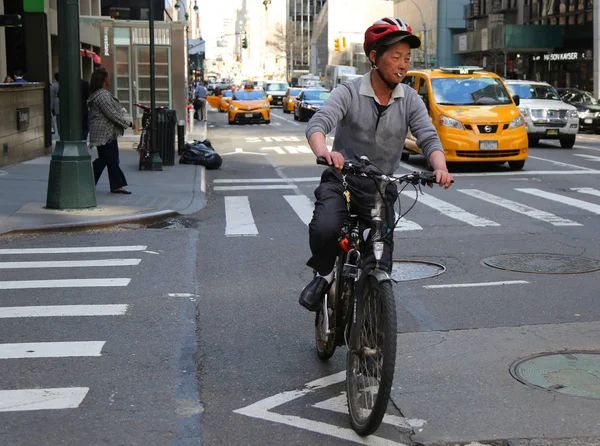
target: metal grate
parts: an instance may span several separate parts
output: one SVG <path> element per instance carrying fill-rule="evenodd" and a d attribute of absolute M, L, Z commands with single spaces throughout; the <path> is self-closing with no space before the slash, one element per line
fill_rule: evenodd
<path fill-rule="evenodd" d="M 516 156 L 520 154 L 520 150 L 501 150 L 479 151 L 457 151 L 456 155 L 460 157 L 471 158 L 492 158 L 510 156 Z"/>

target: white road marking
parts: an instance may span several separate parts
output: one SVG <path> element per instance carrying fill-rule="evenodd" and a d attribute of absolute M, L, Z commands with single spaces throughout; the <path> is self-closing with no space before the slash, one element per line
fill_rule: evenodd
<path fill-rule="evenodd" d="M 247 152 L 243 150 L 245 149 L 239 148 L 235 148 L 233 152 L 222 153 L 219 155 L 224 156 L 239 154 L 252 155 L 266 156 L 267 155 L 263 153 L 253 152 Z"/>
<path fill-rule="evenodd" d="M 253 236 L 258 235 L 258 231 L 254 221 L 248 198 L 247 196 L 225 196 L 226 227 L 225 236 Z"/>
<path fill-rule="evenodd" d="M 271 118 L 275 117 L 273 118 L 279 119 L 288 123 L 292 124 L 296 126 L 299 126 L 302 125 L 294 120 L 289 120 L 285 118 L 274 113 L 271 113 Z"/>
<path fill-rule="evenodd" d="M 368 437 L 360 437 L 351 429 L 328 424 L 323 422 L 306 419 L 297 416 L 289 415 L 283 415 L 269 411 L 276 407 L 304 396 L 315 391 L 344 381 L 347 372 L 343 371 L 338 373 L 310 382 L 301 390 L 288 391 L 272 396 L 240 409 L 234 411 L 234 413 L 303 429 L 313 432 L 334 437 L 364 445 L 383 446 L 407 446 L 403 444 L 372 435 Z"/>
<path fill-rule="evenodd" d="M 521 280 L 516 280 L 512 281 L 506 281 L 488 282 L 472 283 L 452 284 L 426 285 L 422 286 L 427 289 L 455 288 L 477 287 L 484 286 L 482 287 L 495 286 L 509 285 L 518 284 L 526 284 L 530 282 Z"/>
<path fill-rule="evenodd" d="M 294 142 L 301 141 L 300 137 L 294 136 L 275 136 L 271 137 L 246 137 L 246 143 L 259 143 L 263 141 L 268 142 Z"/>
<path fill-rule="evenodd" d="M 112 305 L 64 305 L 42 306 L 0 307 L 0 319 L 5 318 L 38 317 L 55 317 L 78 316 L 104 316 L 123 315 L 127 312 L 128 305 L 124 304 L 116 304 Z"/>
<path fill-rule="evenodd" d="M 127 286 L 131 279 L 129 278 L 106 278 L 102 279 L 61 279 L 39 280 L 7 281 L 0 281 L 0 289 L 24 289 L 47 288 L 62 288 L 85 287 L 118 287 Z"/>
<path fill-rule="evenodd" d="M 0 412 L 13 412 L 22 411 L 47 410 L 77 408 L 81 403 L 89 391 L 88 387 L 74 387 L 70 388 L 25 389 L 19 390 L 0 390 Z"/>
<path fill-rule="evenodd" d="M 284 149 L 288 151 L 290 154 L 305 153 L 312 153 L 312 151 L 309 147 L 301 145 L 297 146 L 284 146 Z"/>
<path fill-rule="evenodd" d="M 143 251 L 147 249 L 147 246 L 104 246 L 102 247 L 80 247 L 62 248 L 58 247 L 52 248 L 38 248 L 16 249 L 0 249 L 0 254 L 55 254 L 78 253 L 87 253 L 110 252 L 120 252 Z"/>
<path fill-rule="evenodd" d="M 168 293 L 168 296 L 171 297 L 195 297 L 195 294 L 189 293 Z"/>
<path fill-rule="evenodd" d="M 0 269 L 50 268 L 88 267 L 129 266 L 138 265 L 141 261 L 141 259 L 107 259 L 105 260 L 89 260 L 67 261 L 35 261 L 13 262 L 0 262 Z"/>
<path fill-rule="evenodd" d="M 264 152 L 271 151 L 275 151 L 273 152 L 283 155 L 287 153 L 280 147 L 276 146 L 272 146 L 270 147 L 260 147 L 260 151 Z"/>
<path fill-rule="evenodd" d="M 284 197 L 298 216 L 304 223 L 306 225 L 308 225 L 312 219 L 314 208 L 314 203 L 305 195 L 285 195 Z"/>
<path fill-rule="evenodd" d="M 408 220 L 403 217 L 398 221 L 398 222 L 395 228 L 395 231 L 402 231 L 421 230 L 423 229 L 420 225 L 415 222 Z M 395 214 L 395 220 L 399 219 L 398 218 L 398 214 L 396 212 Z"/>
<path fill-rule="evenodd" d="M 572 154 L 575 156 L 582 157 L 588 159 L 593 162 L 600 162 L 600 156 L 595 156 L 584 154 Z"/>
<path fill-rule="evenodd" d="M 528 158 L 533 159 L 544 161 L 552 164 L 555 165 L 563 167 L 571 167 L 575 169 L 590 171 L 594 171 L 596 169 L 593 169 L 576 165 L 566 163 L 539 157 L 529 155 Z"/>
<path fill-rule="evenodd" d="M 297 189 L 298 186 L 286 184 L 280 185 L 264 185 L 242 186 L 214 186 L 212 190 L 219 191 L 225 191 L 246 190 L 264 190 L 287 189 Z"/>
<path fill-rule="evenodd" d="M 577 175 L 600 174 L 600 170 L 595 170 L 590 169 L 586 170 L 578 170 L 554 171 L 550 170 L 540 171 L 530 171 L 526 170 L 518 171 L 490 172 L 462 173 L 452 173 L 454 177 L 491 177 L 500 176 L 498 177 L 507 176 L 528 176 L 551 175 Z M 400 168 L 411 171 L 420 170 L 424 169 L 424 166 L 415 166 L 402 162 L 399 165 Z M 396 175 L 402 175 L 402 172 L 397 172 Z"/>
<path fill-rule="evenodd" d="M 75 342 L 55 342 L 23 343 L 0 344 L 0 359 L 38 358 L 63 357 L 101 356 L 101 351 L 106 341 L 79 341 Z"/>
<path fill-rule="evenodd" d="M 585 210 L 593 213 L 600 216 L 600 205 L 593 204 L 588 202 L 553 193 L 543 191 L 539 189 L 533 188 L 517 188 L 515 190 L 557 202 L 565 204 Z"/>
<path fill-rule="evenodd" d="M 315 404 L 311 407 L 332 411 L 334 412 L 347 414 L 348 410 L 346 392 L 342 392 L 341 395 L 329 399 Z M 393 415 L 385 414 L 382 423 L 393 425 L 400 428 L 411 429 L 412 427 L 409 420 L 405 418 Z M 420 427 L 424 424 L 418 423 Z"/>
<path fill-rule="evenodd" d="M 560 217 L 550 213 L 542 211 L 526 205 L 475 189 L 460 189 L 457 191 L 468 195 L 513 211 L 551 224 L 557 226 L 582 226 L 581 224 L 565 218 Z"/>
<path fill-rule="evenodd" d="M 238 178 L 232 179 L 214 179 L 213 183 L 223 184 L 248 183 L 250 184 L 255 183 L 270 183 L 293 182 L 320 182 L 320 177 L 289 178 L 282 178 L 254 178 L 242 179 Z"/>
<path fill-rule="evenodd" d="M 419 195 L 418 200 L 424 204 L 446 215 L 451 218 L 464 222 L 472 226 L 478 227 L 495 226 L 500 226 L 499 224 L 494 222 L 470 213 L 461 208 L 434 197 L 431 195 Z M 415 193 L 414 191 L 404 191 L 401 193 L 414 199 Z"/>
<path fill-rule="evenodd" d="M 583 187 L 579 188 L 572 188 L 570 189 L 578 192 L 594 196 L 600 196 L 600 190 L 599 190 L 592 188 L 586 187 Z"/>

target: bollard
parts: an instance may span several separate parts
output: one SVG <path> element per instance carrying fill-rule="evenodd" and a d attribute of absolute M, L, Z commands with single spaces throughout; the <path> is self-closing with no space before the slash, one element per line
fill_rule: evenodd
<path fill-rule="evenodd" d="M 188 115 L 189 125 L 189 133 L 191 133 L 193 132 L 194 124 L 194 109 L 192 108 L 191 107 L 188 111 L 189 117 Z"/>
<path fill-rule="evenodd" d="M 180 120 L 179 119 L 177 128 L 178 144 L 178 155 L 182 154 L 185 142 L 185 122 L 184 120 Z"/>

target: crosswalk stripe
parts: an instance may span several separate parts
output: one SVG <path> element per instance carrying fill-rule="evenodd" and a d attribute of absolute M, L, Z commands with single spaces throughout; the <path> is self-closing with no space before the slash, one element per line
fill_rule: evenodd
<path fill-rule="evenodd" d="M 578 192 L 594 196 L 600 196 L 600 190 L 599 190 L 592 188 L 586 187 L 583 187 L 579 188 L 572 188 L 570 189 Z"/>
<path fill-rule="evenodd" d="M 582 226 L 581 224 L 565 218 L 560 217 L 550 213 L 542 211 L 526 205 L 491 194 L 475 189 L 459 189 L 458 191 L 465 194 L 482 200 L 490 203 L 495 204 L 518 213 L 546 222 L 556 226 Z"/>
<path fill-rule="evenodd" d="M 0 359 L 42 358 L 59 357 L 101 356 L 101 350 L 106 341 L 76 341 L 74 342 L 51 342 L 29 343 L 16 343 L 0 344 Z"/>
<path fill-rule="evenodd" d="M 123 315 L 127 312 L 128 305 L 124 304 L 115 304 L 111 305 L 64 305 L 42 306 L 0 307 L 0 319 L 5 318 L 36 317 L 53 317 L 76 316 L 102 316 Z"/>
<path fill-rule="evenodd" d="M 0 289 L 22 289 L 45 288 L 61 288 L 84 287 L 114 287 L 127 286 L 131 279 L 129 278 L 107 278 L 103 279 L 64 279 L 42 280 L 5 281 L 0 281 Z"/>
<path fill-rule="evenodd" d="M 585 210 L 593 213 L 600 216 L 600 205 L 596 205 L 588 202 L 549 192 L 546 192 L 536 188 L 517 188 L 515 190 L 557 202 L 565 204 Z"/>
<path fill-rule="evenodd" d="M 283 178 L 279 177 L 277 178 L 260 178 L 244 179 L 240 178 L 220 179 L 216 179 L 212 182 L 215 184 L 243 184 L 266 183 L 279 183 L 294 182 L 307 183 L 305 182 L 313 183 L 317 183 L 320 181 L 320 177 L 314 177 L 292 178 Z"/>
<path fill-rule="evenodd" d="M 278 185 L 253 185 L 231 186 L 213 186 L 214 191 L 225 191 L 246 190 L 265 190 L 288 189 L 298 189 L 298 186 L 289 184 L 282 184 Z"/>
<path fill-rule="evenodd" d="M 408 220 L 403 217 L 397 222 L 395 229 L 395 231 L 402 231 L 421 230 L 423 229 L 420 225 L 415 222 Z M 395 213 L 395 221 L 398 220 L 398 215 L 399 214 Z"/>
<path fill-rule="evenodd" d="M 0 390 L 0 412 L 9 412 L 58 409 L 77 408 L 81 403 L 89 391 L 89 387 L 73 387 L 71 388 L 24 389 L 20 390 Z"/>
<path fill-rule="evenodd" d="M 141 259 L 106 259 L 104 260 L 89 260 L 67 261 L 36 261 L 14 262 L 0 262 L 0 269 L 19 269 L 42 268 L 58 268 L 81 267 L 99 267 L 122 266 L 133 266 L 138 265 L 141 261 Z"/>
<path fill-rule="evenodd" d="M 306 225 L 308 225 L 312 219 L 314 207 L 313 203 L 308 196 L 304 195 L 285 195 L 284 197 L 298 216 L 304 223 Z"/>
<path fill-rule="evenodd" d="M 88 253 L 111 252 L 120 252 L 143 251 L 147 249 L 147 246 L 138 245 L 134 246 L 112 246 L 90 247 L 80 247 L 62 248 L 58 247 L 48 248 L 37 248 L 15 249 L 0 249 L 0 255 L 4 254 L 8 255 L 17 254 L 53 254 L 76 253 Z"/>
<path fill-rule="evenodd" d="M 254 220 L 250 206 L 248 196 L 225 196 L 226 227 L 225 236 L 253 236 L 258 235 L 258 230 L 254 222 Z"/>
<path fill-rule="evenodd" d="M 589 155 L 585 154 L 574 154 L 574 155 L 579 157 L 583 157 L 593 162 L 600 162 L 600 157 L 598 156 Z"/>
<path fill-rule="evenodd" d="M 418 201 L 446 215 L 451 218 L 464 222 L 472 226 L 480 227 L 493 226 L 500 226 L 499 224 L 494 222 L 470 213 L 461 208 L 446 202 L 430 195 L 423 195 L 419 194 Z M 415 191 L 404 191 L 401 193 L 414 199 L 415 195 Z"/>

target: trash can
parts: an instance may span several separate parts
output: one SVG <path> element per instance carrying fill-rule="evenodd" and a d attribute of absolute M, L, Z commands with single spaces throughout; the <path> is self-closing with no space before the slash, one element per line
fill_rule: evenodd
<path fill-rule="evenodd" d="M 176 112 L 175 110 L 165 108 L 157 111 L 157 147 L 164 166 L 173 166 L 175 163 L 175 141 L 177 121 Z"/>

